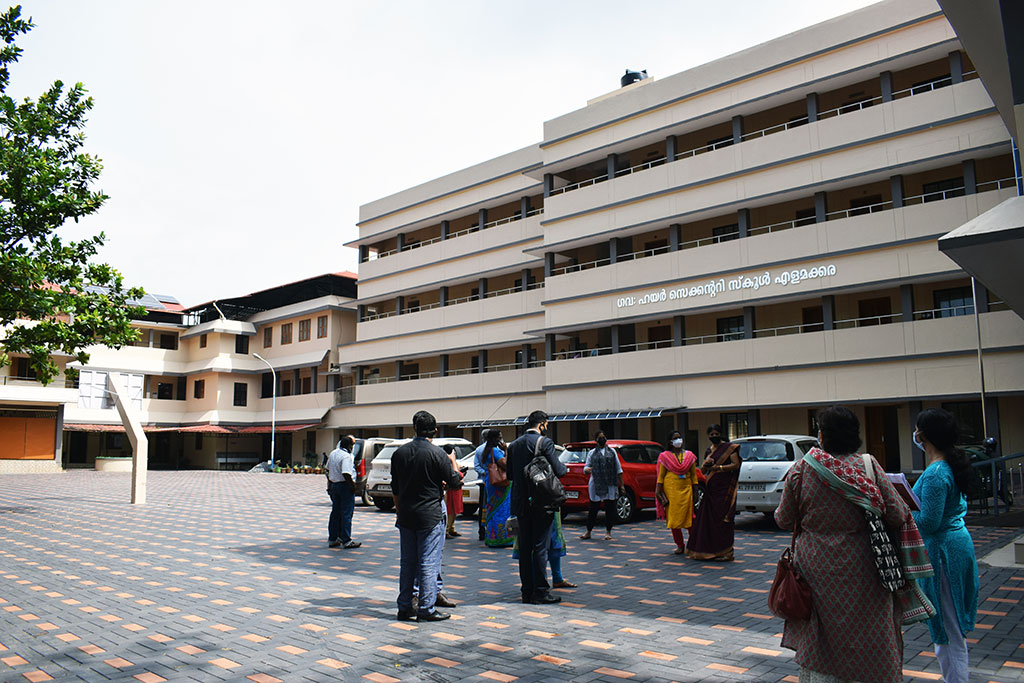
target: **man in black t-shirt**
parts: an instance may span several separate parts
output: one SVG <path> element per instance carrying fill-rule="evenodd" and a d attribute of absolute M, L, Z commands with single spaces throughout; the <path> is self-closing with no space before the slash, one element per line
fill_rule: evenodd
<path fill-rule="evenodd" d="M 395 450 L 391 460 L 392 485 L 397 517 L 396 524 L 400 533 L 400 592 L 397 600 L 399 621 L 438 621 L 447 619 L 452 615 L 434 610 L 437 596 L 437 578 L 440 572 L 445 528 L 442 504 L 445 484 L 450 488 L 461 488 L 461 479 L 445 452 L 430 441 L 436 432 L 436 420 L 429 412 L 419 411 L 412 418 L 417 437 Z M 417 577 L 420 588 L 417 611 L 412 607 L 413 585 Z"/>

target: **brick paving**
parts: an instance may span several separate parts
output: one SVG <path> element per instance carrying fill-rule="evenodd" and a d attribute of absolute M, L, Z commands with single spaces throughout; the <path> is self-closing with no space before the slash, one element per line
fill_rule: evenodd
<path fill-rule="evenodd" d="M 518 600 L 517 568 L 507 549 L 486 549 L 476 539 L 474 521 L 458 520 L 463 537 L 448 542 L 445 553 L 446 592 L 460 604 L 449 622 L 422 624 L 395 621 L 399 545 L 393 514 L 357 506 L 353 533 L 364 545 L 356 550 L 326 549 L 326 524 L 329 508 L 322 477 L 224 472 L 150 472 L 148 505 L 129 506 L 130 479 L 124 474 L 72 471 L 64 474 L 0 476 L 0 680 L 5 681 L 319 681 L 797 681 L 791 652 L 780 647 L 782 622 L 769 614 L 765 601 L 775 562 L 789 537 L 757 516 L 741 515 L 734 564 L 706 564 L 674 556 L 669 533 L 648 514 L 640 522 L 616 528 L 614 541 L 575 539 L 584 518 L 576 514 L 565 519 L 570 555 L 563 559 L 563 573 L 581 588 L 559 591 L 565 602 L 554 606 L 522 605 Z M 1024 682 L 1024 569 L 982 567 L 978 630 L 972 633 L 972 681 Z M 941 680 L 925 626 L 916 624 L 905 631 L 905 674 L 908 681 Z M 1012 540 L 1020 529 L 986 526 L 971 529 L 980 555 Z"/>

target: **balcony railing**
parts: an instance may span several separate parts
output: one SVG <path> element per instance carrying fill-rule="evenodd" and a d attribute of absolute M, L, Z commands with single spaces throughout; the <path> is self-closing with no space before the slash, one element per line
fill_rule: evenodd
<path fill-rule="evenodd" d="M 396 254 L 420 248 L 440 242 L 456 238 L 473 233 L 511 223 L 522 219 L 523 215 L 518 214 L 488 222 L 482 226 L 474 225 L 465 229 L 451 233 L 446 238 L 439 235 L 429 239 L 421 240 L 404 245 L 401 251 L 397 248 L 385 251 L 377 252 L 367 260 L 375 260 Z M 544 210 L 541 206 L 527 212 L 526 217 L 530 217 L 543 214 Z"/>
<path fill-rule="evenodd" d="M 360 322 L 367 322 L 402 315 L 435 309 L 443 306 L 440 302 L 432 302 L 432 303 L 403 308 L 401 311 L 389 311 L 364 315 Z M 523 292 L 520 286 L 485 292 L 484 298 L 493 298 Z M 446 307 L 477 300 L 479 300 L 479 296 L 473 294 L 462 297 L 454 298 L 447 301 Z M 544 287 L 544 281 L 528 283 L 526 291 L 536 290 Z"/>
<path fill-rule="evenodd" d="M 335 405 L 351 405 L 355 403 L 355 386 L 344 386 L 335 390 Z"/>
<path fill-rule="evenodd" d="M 390 376 L 376 376 L 363 379 L 362 385 L 374 384 L 435 378 L 445 376 L 449 377 L 473 374 L 480 374 L 478 368 L 473 366 L 463 368 L 449 369 L 446 376 L 439 371 L 432 371 L 404 374 L 400 377 Z M 484 373 L 504 372 L 524 369 L 521 363 L 488 364 L 484 369 Z M 542 360 L 529 361 L 528 368 L 544 367 L 546 362 Z"/>

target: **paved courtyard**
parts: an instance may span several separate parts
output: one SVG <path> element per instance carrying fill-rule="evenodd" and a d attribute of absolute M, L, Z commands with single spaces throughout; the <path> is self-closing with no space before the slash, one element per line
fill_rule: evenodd
<path fill-rule="evenodd" d="M 668 532 L 649 513 L 641 522 L 616 528 L 615 541 L 576 540 L 583 518 L 574 514 L 565 521 L 570 554 L 563 561 L 564 574 L 581 588 L 559 591 L 564 601 L 554 607 L 519 603 L 516 567 L 509 550 L 487 550 L 476 539 L 474 521 L 458 521 L 463 537 L 447 543 L 445 554 L 446 593 L 460 603 L 449 622 L 421 624 L 394 621 L 399 546 L 392 514 L 357 506 L 353 533 L 364 545 L 357 550 L 326 549 L 327 498 L 322 477 L 222 472 L 150 472 L 148 505 L 129 506 L 129 475 L 75 471 L 58 475 L 13 475 L 0 478 L 0 681 L 326 681 L 330 680 L 415 681 L 487 680 L 498 681 L 797 681 L 791 652 L 780 647 L 782 621 L 771 617 L 766 604 L 774 563 L 789 537 L 756 516 L 741 515 L 734 564 L 707 564 L 676 557 Z M 1024 681 L 1024 570 L 982 567 L 979 627 L 972 635 L 972 681 Z M 941 680 L 925 626 L 907 628 L 904 671 L 907 680 Z M 1020 529 L 972 527 L 979 555 L 1008 542 Z"/>

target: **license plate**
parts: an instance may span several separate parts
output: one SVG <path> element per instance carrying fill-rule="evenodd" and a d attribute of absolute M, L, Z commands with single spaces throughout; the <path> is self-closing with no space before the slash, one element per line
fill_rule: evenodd
<path fill-rule="evenodd" d="M 760 491 L 762 492 L 766 490 L 766 484 L 746 484 L 740 483 L 737 490 L 748 491 Z"/>
<path fill-rule="evenodd" d="M 567 499 L 578 499 L 579 497 L 579 492 L 575 491 L 567 491 L 566 494 Z"/>
<path fill-rule="evenodd" d="M 385 492 L 391 492 L 392 490 L 391 486 L 389 485 L 378 485 L 375 489 L 376 491 Z"/>
<path fill-rule="evenodd" d="M 470 490 L 466 489 L 462 489 L 462 498 L 467 500 L 470 496 Z"/>

